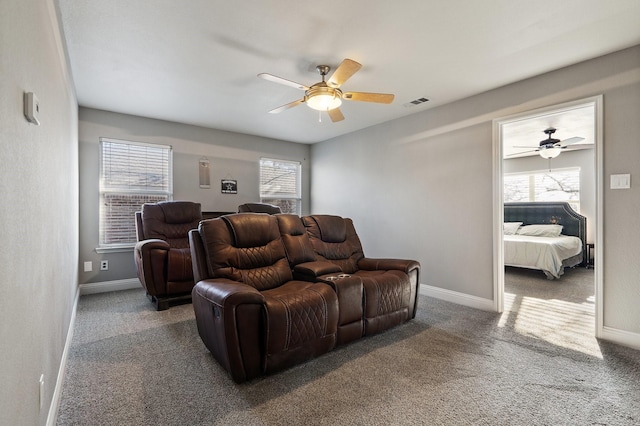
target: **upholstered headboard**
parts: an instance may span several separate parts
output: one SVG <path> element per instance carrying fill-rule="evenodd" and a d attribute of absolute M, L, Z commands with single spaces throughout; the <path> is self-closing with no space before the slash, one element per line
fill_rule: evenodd
<path fill-rule="evenodd" d="M 504 204 L 504 222 L 523 222 L 524 225 L 535 224 L 559 224 L 563 226 L 562 234 L 566 235 L 579 237 L 582 241 L 583 249 L 583 262 L 586 262 L 586 217 L 579 214 L 567 202 L 513 202 Z"/>

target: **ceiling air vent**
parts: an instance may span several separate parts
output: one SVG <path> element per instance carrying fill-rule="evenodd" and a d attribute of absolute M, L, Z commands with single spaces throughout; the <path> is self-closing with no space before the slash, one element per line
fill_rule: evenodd
<path fill-rule="evenodd" d="M 422 98 L 419 98 L 404 104 L 405 107 L 410 107 L 418 105 L 429 101 L 430 100 L 424 97 L 420 97 Z"/>

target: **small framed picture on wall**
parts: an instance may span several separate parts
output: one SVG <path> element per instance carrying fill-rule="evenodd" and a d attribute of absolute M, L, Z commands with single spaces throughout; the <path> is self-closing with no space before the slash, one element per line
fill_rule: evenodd
<path fill-rule="evenodd" d="M 237 194 L 237 180 L 223 179 L 221 182 L 221 193 L 226 194 Z"/>

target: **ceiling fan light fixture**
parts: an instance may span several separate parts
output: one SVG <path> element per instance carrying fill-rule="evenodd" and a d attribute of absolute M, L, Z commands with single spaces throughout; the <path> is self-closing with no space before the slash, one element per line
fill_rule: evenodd
<path fill-rule="evenodd" d="M 328 111 L 339 107 L 342 103 L 342 93 L 338 88 L 322 87 L 312 87 L 305 93 L 305 102 L 312 109 L 320 111 Z"/>
<path fill-rule="evenodd" d="M 542 148 L 539 150 L 539 154 L 541 157 L 546 159 L 555 158 L 561 154 L 562 150 L 560 147 L 554 147 L 556 146 L 547 148 Z"/>

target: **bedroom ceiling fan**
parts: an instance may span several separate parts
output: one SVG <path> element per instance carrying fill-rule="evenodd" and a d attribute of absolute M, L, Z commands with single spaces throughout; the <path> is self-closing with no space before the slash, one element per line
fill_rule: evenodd
<path fill-rule="evenodd" d="M 585 139 L 581 137 L 574 137 L 563 140 L 552 138 L 557 129 L 551 127 L 544 130 L 544 133 L 548 135 L 548 139 L 541 140 L 538 147 L 532 146 L 514 146 L 514 148 L 534 148 L 528 151 L 525 151 L 508 155 L 509 156 L 519 155 L 531 152 L 538 152 L 542 158 L 549 159 L 557 157 L 565 149 L 570 145 L 577 143 Z"/>
<path fill-rule="evenodd" d="M 269 81 L 289 86 L 305 91 L 304 97 L 269 111 L 269 113 L 278 113 L 304 103 L 311 108 L 320 112 L 326 111 L 333 122 L 343 121 L 344 117 L 339 108 L 343 100 L 347 100 L 390 104 L 394 98 L 393 94 L 354 92 L 343 92 L 340 87 L 363 66 L 359 63 L 350 59 L 344 59 L 328 80 L 324 81 L 331 68 L 326 65 L 319 65 L 315 68 L 322 77 L 322 81 L 308 86 L 266 73 L 257 74 L 259 77 Z"/>

